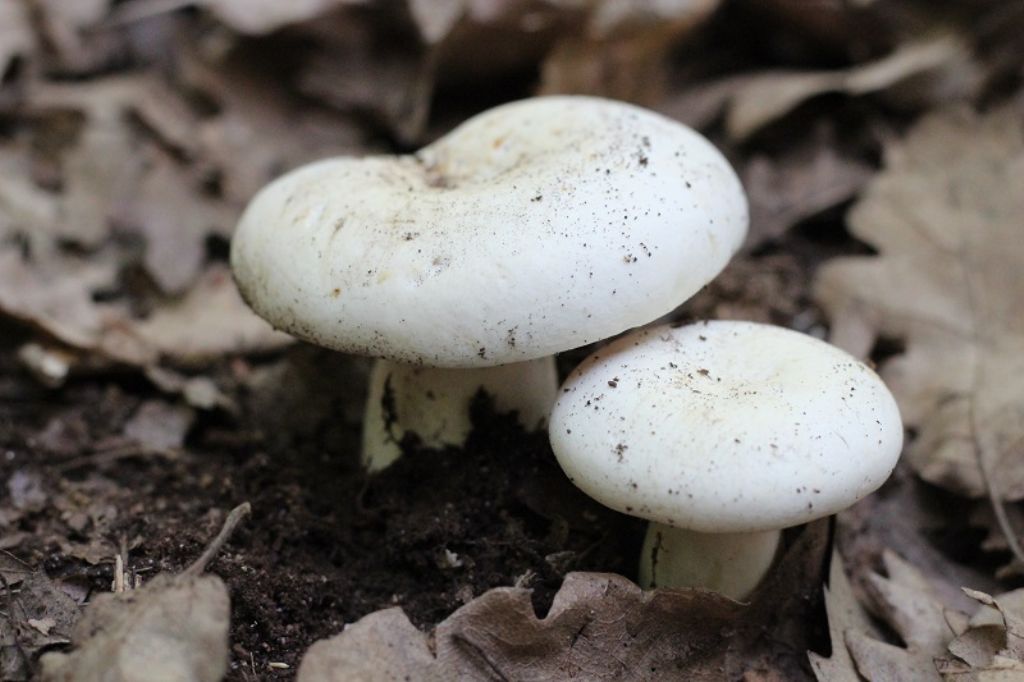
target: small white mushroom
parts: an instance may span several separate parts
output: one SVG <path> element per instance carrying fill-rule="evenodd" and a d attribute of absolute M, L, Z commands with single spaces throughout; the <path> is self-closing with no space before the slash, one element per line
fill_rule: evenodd
<path fill-rule="evenodd" d="M 748 208 L 738 179 L 723 156 L 699 134 L 658 114 L 627 104 L 586 97 L 548 97 L 503 105 L 475 117 L 412 156 L 330 159 L 298 169 L 273 182 L 256 196 L 241 219 L 232 247 L 232 266 L 241 292 L 255 311 L 280 329 L 327 348 L 388 359 L 391 365 L 375 369 L 366 434 L 364 457 L 372 470 L 386 466 L 398 453 L 395 441 L 414 421 L 427 445 L 460 443 L 465 436 L 467 403 L 474 383 L 496 393 L 496 403 L 518 409 L 530 428 L 537 426 L 536 414 L 548 411 L 555 389 L 550 356 L 650 322 L 673 309 L 719 273 L 744 240 Z M 456 379 L 440 369 L 418 375 L 413 367 L 447 368 L 456 372 L 522 362 L 518 369 Z M 403 397 L 397 414 L 381 406 L 386 378 L 391 377 L 390 390 Z M 448 397 L 427 404 L 427 391 Z M 407 415 L 430 413 L 426 425 Z"/>
<path fill-rule="evenodd" d="M 836 347 L 791 330 L 749 322 L 717 321 L 676 328 L 665 326 L 629 333 L 585 360 L 567 379 L 550 418 L 551 447 L 572 482 L 607 507 L 651 521 L 640 563 L 640 582 L 645 586 L 703 586 L 739 599 L 755 588 L 774 559 L 780 530 L 838 512 L 876 490 L 893 471 L 902 447 L 903 430 L 895 400 L 875 372 Z"/>

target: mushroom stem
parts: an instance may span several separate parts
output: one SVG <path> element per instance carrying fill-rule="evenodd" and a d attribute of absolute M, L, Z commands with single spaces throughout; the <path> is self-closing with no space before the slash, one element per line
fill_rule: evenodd
<path fill-rule="evenodd" d="M 704 533 L 650 522 L 640 562 L 639 575 L 641 587 L 700 587 L 713 590 L 733 599 L 743 599 L 753 590 L 767 572 L 773 562 L 780 540 L 780 530 L 736 533 Z"/>
<path fill-rule="evenodd" d="M 554 356 L 548 356 L 533 360 L 485 368 L 457 369 L 427 367 L 377 360 L 370 374 L 367 404 L 364 421 L 362 458 L 368 472 L 381 471 L 401 455 L 400 444 L 406 432 L 415 432 L 426 447 L 462 446 L 471 429 L 470 406 L 473 398 L 481 390 L 493 397 L 495 409 L 500 413 L 516 413 L 521 424 L 529 431 L 543 427 L 556 396 L 558 382 Z"/>

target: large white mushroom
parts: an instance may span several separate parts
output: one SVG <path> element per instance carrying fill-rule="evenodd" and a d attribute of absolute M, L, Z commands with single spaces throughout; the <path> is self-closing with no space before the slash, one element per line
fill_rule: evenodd
<path fill-rule="evenodd" d="M 750 322 L 716 321 L 677 328 L 662 326 L 628 334 L 588 358 L 567 378 L 552 413 L 549 427 L 552 446 L 562 467 L 575 485 L 605 506 L 651 521 L 640 562 L 640 579 L 643 586 L 706 587 L 738 599 L 747 595 L 772 564 L 782 529 L 836 513 L 871 493 L 888 478 L 900 455 L 903 431 L 896 402 L 879 377 L 868 367 L 834 346 L 791 330 Z"/>
<path fill-rule="evenodd" d="M 415 431 L 428 445 L 461 444 L 469 430 L 468 401 L 480 386 L 492 393 L 499 408 L 518 412 L 526 427 L 537 427 L 550 407 L 556 388 L 552 354 L 600 340 L 653 320 L 675 308 L 720 272 L 741 244 L 747 229 L 747 205 L 738 179 L 722 155 L 697 132 L 657 114 L 626 104 L 588 97 L 548 97 L 503 105 L 475 117 L 412 156 L 331 159 L 294 170 L 263 189 L 244 212 L 232 245 L 231 263 L 241 292 L 254 310 L 278 328 L 327 348 L 383 358 L 372 373 L 363 456 L 370 469 L 383 468 L 399 454 L 397 442 L 406 430 Z"/>

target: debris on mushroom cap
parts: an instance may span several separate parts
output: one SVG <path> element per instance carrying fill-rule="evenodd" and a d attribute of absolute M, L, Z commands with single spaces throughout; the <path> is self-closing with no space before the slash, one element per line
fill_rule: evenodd
<path fill-rule="evenodd" d="M 664 524 L 706 532 L 751 532 L 795 525 L 837 512 L 879 488 L 894 468 L 902 447 L 903 432 L 897 405 L 880 378 L 861 362 L 829 344 L 791 330 L 749 322 L 717 321 L 676 328 L 663 326 L 628 334 L 584 361 L 564 383 L 550 420 L 551 443 L 559 462 L 575 485 L 607 507 Z"/>
<path fill-rule="evenodd" d="M 659 115 L 631 105 L 588 97 L 547 97 L 505 105 L 479 115 L 413 156 L 333 159 L 312 164 L 280 178 L 258 194 L 243 215 L 232 248 L 232 264 L 239 287 L 252 308 L 280 329 L 329 348 L 411 363 L 453 367 L 488 366 L 536 358 L 611 336 L 666 314 L 713 278 L 740 246 L 747 229 L 747 204 L 737 177 L 721 154 L 698 133 Z"/>

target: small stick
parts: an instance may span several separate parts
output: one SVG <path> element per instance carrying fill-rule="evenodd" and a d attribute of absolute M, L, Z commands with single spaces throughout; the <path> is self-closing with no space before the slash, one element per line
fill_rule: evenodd
<path fill-rule="evenodd" d="M 55 465 L 55 471 L 64 472 L 84 466 L 98 466 L 129 458 L 163 457 L 169 460 L 173 460 L 179 457 L 180 453 L 172 449 L 156 449 L 143 447 L 132 444 L 95 452 L 86 455 L 75 457 Z"/>
<path fill-rule="evenodd" d="M 211 542 L 200 557 L 181 573 L 184 575 L 189 575 L 193 576 L 201 574 L 231 536 L 237 526 L 243 518 L 251 512 L 251 506 L 249 502 L 244 502 L 230 512 L 217 536 Z"/>
<path fill-rule="evenodd" d="M 113 588 L 113 593 L 122 593 L 125 591 L 124 578 L 124 566 L 122 556 L 120 553 L 115 556 L 115 562 Z"/>

